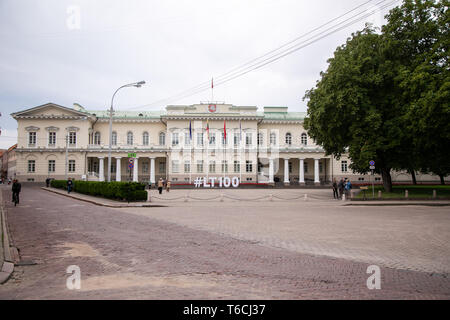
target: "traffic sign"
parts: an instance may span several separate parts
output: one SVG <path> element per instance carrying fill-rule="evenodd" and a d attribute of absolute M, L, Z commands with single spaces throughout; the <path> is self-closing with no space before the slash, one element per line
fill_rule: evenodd
<path fill-rule="evenodd" d="M 370 166 L 375 166 L 375 161 L 371 160 L 369 163 Z"/>
<path fill-rule="evenodd" d="M 131 158 L 136 158 L 136 153 L 128 153 L 128 157 Z"/>
<path fill-rule="evenodd" d="M 375 166 L 370 166 L 370 170 L 375 170 Z"/>

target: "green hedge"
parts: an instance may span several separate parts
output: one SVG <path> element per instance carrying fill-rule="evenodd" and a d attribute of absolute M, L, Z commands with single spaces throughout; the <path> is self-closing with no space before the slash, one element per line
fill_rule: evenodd
<path fill-rule="evenodd" d="M 108 182 L 86 181 L 74 181 L 73 187 L 73 191 L 89 195 L 102 197 L 115 200 L 138 201 L 143 201 L 147 200 L 147 193 L 145 190 L 145 184 L 134 182 Z M 67 189 L 67 180 L 51 180 L 51 187 L 62 189 Z"/>

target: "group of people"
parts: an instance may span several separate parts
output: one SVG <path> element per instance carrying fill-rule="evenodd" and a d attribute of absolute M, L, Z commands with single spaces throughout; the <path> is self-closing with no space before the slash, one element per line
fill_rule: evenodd
<path fill-rule="evenodd" d="M 1 178 L 0 180 L 0 184 L 9 184 L 7 185 L 11 184 L 12 181 L 11 178 L 5 179 L 7 178 Z"/>
<path fill-rule="evenodd" d="M 157 187 L 160 195 L 161 193 L 162 195 L 162 191 L 164 188 L 165 187 L 167 192 L 169 192 L 170 191 L 171 183 L 169 180 L 164 180 L 161 178 L 160 178 L 157 183 Z"/>
<path fill-rule="evenodd" d="M 333 193 L 333 198 L 336 199 L 342 199 L 344 193 L 346 196 L 346 198 L 349 198 L 351 192 L 352 186 L 352 185 L 349 179 L 345 178 L 341 178 L 338 184 L 336 180 L 337 179 L 333 179 L 333 185 L 332 183 Z"/>

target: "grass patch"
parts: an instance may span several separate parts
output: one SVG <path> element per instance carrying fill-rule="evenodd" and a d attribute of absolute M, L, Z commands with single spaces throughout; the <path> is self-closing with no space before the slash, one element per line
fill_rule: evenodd
<path fill-rule="evenodd" d="M 382 192 L 382 199 L 405 199 L 405 190 L 408 190 L 408 199 L 432 199 L 433 194 L 433 190 L 436 190 L 437 199 L 450 199 L 450 185 L 395 185 L 390 193 L 385 192 L 384 188 L 381 186 L 375 186 L 374 190 L 375 192 L 375 199 L 378 199 L 378 191 L 381 190 Z M 365 199 L 373 199 L 372 188 L 370 185 L 365 192 Z M 354 199 L 364 199 L 364 191 L 362 190 Z"/>

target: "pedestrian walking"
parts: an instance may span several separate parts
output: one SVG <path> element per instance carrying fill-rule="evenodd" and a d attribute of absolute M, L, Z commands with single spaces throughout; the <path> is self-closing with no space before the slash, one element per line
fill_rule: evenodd
<path fill-rule="evenodd" d="M 166 191 L 169 192 L 170 191 L 171 183 L 169 180 L 166 182 Z"/>
<path fill-rule="evenodd" d="M 50 180 L 49 176 L 46 180 L 46 187 L 48 188 L 50 185 L 51 178 Z"/>
<path fill-rule="evenodd" d="M 342 198 L 344 191 L 344 180 L 345 179 L 341 178 L 338 184 L 339 198 L 339 199 L 343 199 Z"/>
<path fill-rule="evenodd" d="M 67 185 L 67 190 L 69 195 L 72 190 L 73 188 L 73 182 L 71 178 L 68 178 Z"/>
<path fill-rule="evenodd" d="M 21 184 L 17 181 L 19 180 L 15 179 L 13 180 L 12 191 L 12 202 L 14 202 L 15 206 L 18 202 L 19 204 L 19 195 L 21 191 Z"/>
<path fill-rule="evenodd" d="M 351 180 L 347 180 L 345 184 L 345 186 L 346 198 L 350 198 L 351 194 L 352 185 L 350 181 Z"/>
<path fill-rule="evenodd" d="M 157 184 L 158 188 L 159 194 L 162 194 L 163 187 L 164 185 L 163 180 L 161 177 L 158 182 L 158 186 Z"/>
<path fill-rule="evenodd" d="M 333 198 L 335 199 L 339 199 L 338 190 L 338 186 L 335 178 L 334 177 L 332 185 L 333 193 Z"/>

